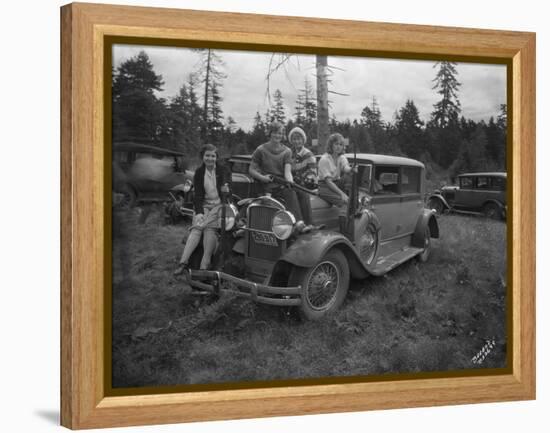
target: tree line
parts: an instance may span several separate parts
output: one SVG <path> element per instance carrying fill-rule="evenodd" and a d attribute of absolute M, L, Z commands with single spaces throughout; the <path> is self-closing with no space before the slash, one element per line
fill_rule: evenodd
<path fill-rule="evenodd" d="M 294 104 L 293 113 L 286 113 L 283 93 L 277 88 L 272 94 L 270 108 L 264 113 L 255 112 L 252 129 L 246 132 L 238 126 L 231 116 L 223 112 L 223 99 L 220 93 L 225 77 L 223 59 L 211 49 L 199 49 L 200 61 L 194 72 L 190 74 L 175 96 L 168 99 L 157 96 L 164 84 L 161 75 L 157 74 L 145 50 L 125 61 L 112 72 L 113 142 L 130 141 L 158 146 L 181 151 L 191 159 L 196 159 L 197 152 L 204 143 L 209 142 L 218 146 L 222 155 L 252 152 L 258 145 L 268 140 L 267 127 L 272 120 L 279 120 L 289 130 L 295 126 L 303 127 L 308 137 L 308 146 L 319 152 L 313 145 L 317 140 L 318 123 L 317 112 L 317 98 L 314 87 L 306 78 Z M 391 121 L 384 121 L 376 96 L 366 103 L 356 119 L 337 120 L 333 115 L 329 121 L 329 131 L 342 133 L 361 152 L 406 156 L 423 161 L 428 166 L 452 176 L 465 171 L 504 171 L 506 166 L 507 106 L 502 104 L 498 115 L 487 120 L 473 121 L 462 116 L 459 94 L 460 84 L 455 62 L 440 61 L 434 64 L 435 75 L 432 88 L 440 97 L 426 123 L 422 121 L 414 101 L 410 99 L 395 112 Z"/>

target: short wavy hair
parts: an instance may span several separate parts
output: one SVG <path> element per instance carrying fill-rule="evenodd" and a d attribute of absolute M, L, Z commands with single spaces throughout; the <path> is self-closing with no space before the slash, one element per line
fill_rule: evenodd
<path fill-rule="evenodd" d="M 340 143 L 344 144 L 345 140 L 341 133 L 333 133 L 328 137 L 327 144 L 327 151 L 330 155 L 334 153 L 334 145 L 338 143 Z"/>
<path fill-rule="evenodd" d="M 214 151 L 216 154 L 216 158 L 218 158 L 218 155 L 217 148 L 215 145 L 207 143 L 208 144 L 203 145 L 200 150 L 200 159 L 202 160 L 204 156 L 204 154 L 208 151 Z"/>
<path fill-rule="evenodd" d="M 268 129 L 269 129 L 269 134 L 270 136 L 273 132 L 277 132 L 279 131 L 282 133 L 284 133 L 284 126 L 281 122 L 274 120 L 276 121 L 271 122 Z"/>

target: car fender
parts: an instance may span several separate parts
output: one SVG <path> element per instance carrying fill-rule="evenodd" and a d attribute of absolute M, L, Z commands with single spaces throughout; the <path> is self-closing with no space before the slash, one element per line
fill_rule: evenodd
<path fill-rule="evenodd" d="M 424 247 L 424 240 L 426 226 L 430 228 L 431 238 L 439 238 L 439 227 L 437 222 L 436 215 L 435 211 L 431 209 L 424 209 L 422 214 L 418 218 L 414 234 L 413 233 L 412 245 L 420 248 Z"/>
<path fill-rule="evenodd" d="M 427 202 L 432 199 L 436 199 L 441 201 L 443 205 L 446 209 L 451 209 L 451 207 L 441 193 L 437 192 L 436 192 L 429 195 Z"/>
<path fill-rule="evenodd" d="M 185 185 L 185 183 L 183 184 L 178 184 L 174 186 L 170 189 L 170 191 L 179 192 L 187 193 L 186 192 L 184 189 Z"/>
<path fill-rule="evenodd" d="M 369 275 L 368 269 L 364 266 L 353 245 L 343 234 L 334 231 L 322 230 L 301 235 L 286 251 L 280 259 L 280 260 L 299 267 L 311 267 L 317 264 L 328 251 L 333 248 L 338 248 L 343 252 L 348 260 L 351 273 L 354 278 L 364 278 Z"/>
<path fill-rule="evenodd" d="M 505 211 L 505 207 L 502 202 L 499 201 L 494 199 L 488 199 L 483 203 L 482 208 L 488 204 L 491 203 L 497 205 L 499 209 L 503 212 Z"/>

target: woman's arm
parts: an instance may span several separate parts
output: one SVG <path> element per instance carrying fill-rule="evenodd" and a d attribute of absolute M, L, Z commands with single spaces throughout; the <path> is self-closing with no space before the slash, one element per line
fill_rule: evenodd
<path fill-rule="evenodd" d="M 253 161 L 250 165 L 249 170 L 249 174 L 255 179 L 261 182 L 266 183 L 270 182 L 271 178 L 269 176 L 261 174 L 254 162 Z"/>
<path fill-rule="evenodd" d="M 292 183 L 294 182 L 291 170 L 291 165 L 292 164 L 288 163 L 284 165 L 284 176 L 287 181 Z"/>
<path fill-rule="evenodd" d="M 336 194 L 340 195 L 340 196 L 344 202 L 348 202 L 348 197 L 334 182 L 331 177 L 327 177 L 324 179 L 325 183 L 330 190 Z"/>

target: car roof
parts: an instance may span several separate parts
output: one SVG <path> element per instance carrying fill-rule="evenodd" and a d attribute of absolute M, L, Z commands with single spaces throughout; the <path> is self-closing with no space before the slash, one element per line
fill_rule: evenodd
<path fill-rule="evenodd" d="M 419 161 L 409 158 L 397 156 L 386 155 L 365 153 L 357 153 L 357 159 L 370 161 L 376 165 L 401 165 L 419 167 L 424 168 L 424 164 Z M 352 161 L 354 157 L 354 153 L 346 153 L 345 155 L 348 160 Z"/>
<path fill-rule="evenodd" d="M 419 161 L 405 157 L 386 155 L 363 153 L 357 153 L 358 160 L 363 161 L 368 161 L 378 165 L 402 165 L 419 167 L 424 168 L 424 164 Z M 232 155 L 229 160 L 237 160 L 248 161 L 251 159 L 251 155 L 244 155 Z M 354 157 L 354 154 L 348 153 L 345 155 L 347 159 L 351 161 Z M 323 155 L 316 155 L 315 157 L 318 159 Z"/>
<path fill-rule="evenodd" d="M 181 156 L 185 155 L 181 152 L 176 151 L 157 146 L 148 145 L 139 143 L 129 142 L 117 142 L 113 144 L 113 151 L 128 151 L 148 153 L 152 153 L 160 155 Z"/>
<path fill-rule="evenodd" d="M 480 172 L 476 173 L 464 173 L 457 176 L 457 177 L 476 176 L 484 176 L 503 177 L 507 177 L 507 173 L 505 172 Z"/>

